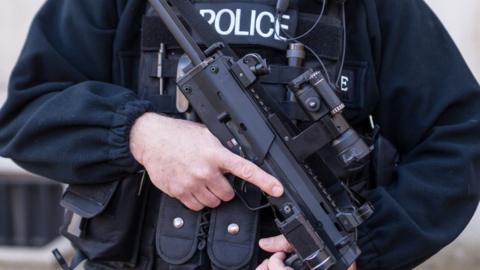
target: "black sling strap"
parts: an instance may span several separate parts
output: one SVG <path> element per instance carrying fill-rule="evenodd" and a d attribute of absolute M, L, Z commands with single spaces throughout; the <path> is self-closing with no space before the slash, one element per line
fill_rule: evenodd
<path fill-rule="evenodd" d="M 188 0 L 171 0 L 170 3 L 179 13 L 183 18 L 185 23 L 194 31 L 198 34 L 205 44 L 209 47 L 216 43 L 221 42 L 224 44 L 223 53 L 228 56 L 235 57 L 233 58 L 238 59 L 238 57 L 231 47 L 226 43 L 223 39 L 206 21 L 199 13 L 192 3 Z"/>

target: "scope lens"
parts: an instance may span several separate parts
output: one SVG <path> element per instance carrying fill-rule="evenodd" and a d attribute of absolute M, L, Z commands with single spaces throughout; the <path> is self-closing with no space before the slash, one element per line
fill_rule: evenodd
<path fill-rule="evenodd" d="M 333 141 L 332 145 L 336 151 L 339 159 L 346 166 L 348 166 L 354 162 L 362 160 L 366 156 L 370 153 L 370 149 L 358 135 L 354 130 L 350 128 L 345 132 L 343 133 L 341 137 Z"/>

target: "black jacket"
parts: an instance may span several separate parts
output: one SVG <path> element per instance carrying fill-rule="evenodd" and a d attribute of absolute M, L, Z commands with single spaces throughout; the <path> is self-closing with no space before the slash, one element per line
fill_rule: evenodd
<path fill-rule="evenodd" d="M 422 0 L 356 0 L 347 3 L 348 42 L 346 64 L 356 71 L 354 97 L 349 106 L 350 121 L 362 121 L 372 114 L 383 135 L 393 143 L 399 152 L 400 160 L 393 179 L 370 190 L 367 195 L 375 207 L 375 213 L 361 229 L 360 244 L 363 254 L 359 260 L 360 269 L 406 269 L 416 266 L 453 240 L 465 227 L 475 210 L 479 198 L 480 146 L 480 88 L 445 29 Z M 138 98 L 135 88 L 139 47 L 140 17 L 143 12 L 143 1 L 112 0 L 108 1 L 89 0 L 77 1 L 49 0 L 35 17 L 27 40 L 10 80 L 8 98 L 0 113 L 0 154 L 13 160 L 21 166 L 35 173 L 66 183 L 89 184 L 110 182 L 137 171 L 139 166 L 130 153 L 128 146 L 129 130 L 136 117 L 151 109 L 151 104 Z"/>

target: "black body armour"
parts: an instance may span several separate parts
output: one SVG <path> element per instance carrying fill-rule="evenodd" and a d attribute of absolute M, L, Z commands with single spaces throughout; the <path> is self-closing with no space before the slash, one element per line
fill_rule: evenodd
<path fill-rule="evenodd" d="M 176 266 L 186 269 L 254 269 L 259 258 L 255 251 L 259 234 L 273 235 L 276 231 L 274 223 L 266 220 L 274 220 L 270 213 L 262 213 L 262 228 L 259 228 L 259 211 L 251 211 L 238 197 L 231 202 L 223 203 L 217 208 L 197 213 L 184 208 L 179 201 L 163 196 L 161 200 L 155 240 L 157 253 L 161 259 L 157 260 L 157 264 Z M 296 3 L 277 22 L 274 1 L 195 1 L 195 5 L 199 12 L 223 39 L 240 55 L 256 52 L 265 57 L 271 66 L 271 73 L 260 78 L 267 96 L 271 97 L 270 107 L 282 111 L 284 115 L 294 121 L 305 121 L 307 118 L 287 94 L 286 85 L 309 67 L 320 67 L 314 55 L 308 55 L 304 66 L 288 66 L 287 50 L 288 44 L 284 31 L 290 36 L 306 32 L 314 23 L 319 15 L 300 12 Z M 175 83 L 178 74 L 186 65 L 182 50 L 152 9 L 148 7 L 142 23 L 142 52 L 140 64 L 140 77 L 139 94 L 154 103 L 158 113 L 195 120 L 194 113 L 185 110 L 187 106 L 182 106 L 182 98 L 176 88 Z M 336 76 L 342 45 L 342 24 L 335 8 L 337 4 L 331 6 L 322 23 L 305 41 L 309 45 L 323 58 L 332 77 Z M 252 186 L 249 191 L 244 194 L 249 202 L 259 205 L 262 197 L 261 193 Z M 201 44 L 203 40 L 193 31 L 194 38 Z M 321 10 L 318 4 L 315 10 Z"/>
<path fill-rule="evenodd" d="M 78 259 L 87 258 L 86 269 L 254 269 L 267 255 L 257 249 L 259 238 L 278 234 L 270 208 L 254 211 L 252 207 L 263 205 L 265 199 L 257 188 L 235 181 L 236 192 L 241 192 L 245 201 L 237 197 L 230 202 L 222 203 L 218 208 L 195 212 L 188 210 L 178 201 L 163 194 L 151 184 L 145 171 L 126 179 L 101 186 L 72 185 L 65 192 L 62 203 L 67 210 L 62 234 L 67 237 L 78 251 Z M 235 51 L 239 55 L 255 52 L 266 58 L 271 67 L 271 73 L 260 78 L 270 107 L 299 125 L 308 124 L 301 110 L 287 92 L 286 84 L 309 68 L 320 69 L 319 61 L 307 51 L 303 65 L 289 66 L 287 51 L 289 43 L 285 41 L 284 31 L 293 36 L 305 33 L 315 22 L 321 10 L 321 1 L 291 1 L 290 7 L 279 22 L 275 20 L 275 1 L 269 0 L 206 1 L 193 1 L 198 11 Z M 139 96 L 153 103 L 156 112 L 196 121 L 196 117 L 176 88 L 176 79 L 183 67 L 189 64 L 178 44 L 151 8 L 147 5 L 142 25 L 141 49 L 138 92 Z M 331 78 L 338 78 L 343 40 L 341 6 L 335 1 L 329 1 L 324 15 L 319 25 L 302 42 L 311 47 L 322 59 Z M 361 82 L 362 73 L 351 69 L 344 69 L 339 81 L 338 94 L 347 106 L 345 113 L 347 120 L 358 97 L 354 90 Z M 367 172 L 348 184 L 359 191 L 366 186 Z M 352 122 L 359 134 L 365 134 L 370 127 L 363 121 L 358 123 Z M 199 44 L 203 43 L 198 35 L 194 33 Z M 335 186 L 331 186 L 330 190 L 335 191 Z"/>

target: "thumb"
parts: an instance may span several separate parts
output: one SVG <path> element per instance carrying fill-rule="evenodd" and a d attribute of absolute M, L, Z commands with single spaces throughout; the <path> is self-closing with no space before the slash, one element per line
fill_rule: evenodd
<path fill-rule="evenodd" d="M 279 235 L 277 236 L 268 238 L 264 238 L 259 241 L 259 244 L 262 249 L 270 253 L 283 252 L 289 253 L 293 251 L 293 247 L 291 245 L 283 235 Z"/>

